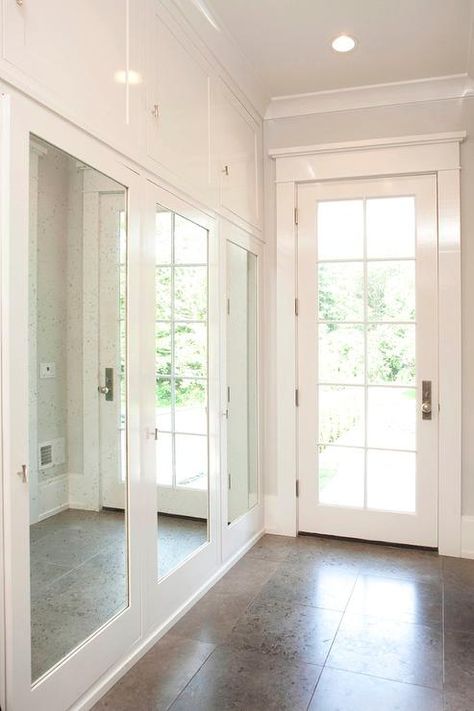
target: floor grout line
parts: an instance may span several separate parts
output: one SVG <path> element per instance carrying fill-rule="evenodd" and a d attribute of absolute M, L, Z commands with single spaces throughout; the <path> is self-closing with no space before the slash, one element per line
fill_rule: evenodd
<path fill-rule="evenodd" d="M 307 707 L 307 711 L 311 704 L 319 684 L 321 678 L 326 667 L 328 659 L 333 647 L 346 613 L 349 604 L 351 599 L 360 576 L 360 569 L 359 569 L 350 593 L 343 611 L 342 610 L 341 618 L 338 625 L 331 644 L 325 658 L 321 668 L 321 672 L 319 676 L 311 697 Z"/>

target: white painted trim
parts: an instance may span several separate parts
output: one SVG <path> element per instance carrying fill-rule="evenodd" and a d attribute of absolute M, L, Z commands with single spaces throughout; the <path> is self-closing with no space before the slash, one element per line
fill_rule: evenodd
<path fill-rule="evenodd" d="M 467 137 L 467 131 L 457 131 L 455 132 L 450 132 L 392 137 L 339 142 L 333 142 L 303 146 L 292 146 L 285 148 L 269 149 L 268 153 L 270 157 L 277 158 L 281 158 L 289 156 L 310 155 L 325 153 L 335 153 L 345 151 L 352 151 L 382 147 L 388 148 L 393 147 L 440 144 L 444 143 L 461 142 Z"/>
<path fill-rule="evenodd" d="M 460 218 L 460 144 L 466 133 L 438 134 L 439 141 L 433 141 L 433 135 L 391 139 L 381 144 L 375 139 L 362 147 L 349 141 L 343 151 L 337 143 L 334 152 L 276 156 L 276 318 L 277 340 L 276 354 L 277 388 L 275 401 L 277 405 L 276 422 L 277 469 L 275 490 L 266 497 L 266 530 L 289 535 L 296 534 L 296 510 L 295 473 L 297 461 L 294 391 L 297 380 L 294 299 L 296 295 L 294 210 L 296 206 L 296 183 L 396 175 L 413 175 L 427 172 L 436 173 L 438 182 L 439 257 L 439 348 L 440 398 L 441 407 L 439 419 L 439 551 L 443 555 L 461 556 L 461 324 Z"/>
<path fill-rule="evenodd" d="M 170 615 L 167 620 L 160 625 L 135 647 L 127 657 L 117 664 L 106 674 L 75 704 L 71 707 L 70 711 L 88 711 L 120 678 L 166 634 L 186 613 L 192 607 L 254 546 L 265 533 L 263 529 L 257 533 L 235 553 L 232 557 L 222 564 L 217 572 L 191 596 L 187 600 L 181 607 Z"/>
<path fill-rule="evenodd" d="M 296 239 L 294 217 L 296 196 L 294 183 L 289 182 L 276 185 L 276 223 L 277 229 L 276 266 L 274 274 L 276 299 L 276 348 L 275 379 L 277 394 L 275 401 L 276 430 L 274 444 L 275 484 L 267 488 L 265 499 L 265 524 L 267 529 L 294 537 L 297 532 L 297 505 L 295 493 L 295 483 L 297 463 L 297 433 L 295 399 L 296 377 L 296 329 L 295 312 L 296 280 Z"/>
<path fill-rule="evenodd" d="M 285 96 L 276 96 L 271 99 L 265 114 L 265 119 L 272 119 L 351 110 L 432 101 L 463 98 L 474 95 L 474 81 L 468 74 L 456 74 L 409 81 L 370 85 Z"/>
<path fill-rule="evenodd" d="M 465 558 L 474 559 L 474 516 L 466 515 L 462 517 L 461 536 L 462 543 L 461 550 L 461 557 Z"/>
<path fill-rule="evenodd" d="M 416 173 L 435 173 L 441 170 L 459 169 L 460 165 L 459 143 L 467 136 L 465 132 L 446 133 L 411 136 L 405 138 L 375 139 L 371 141 L 353 141 L 345 143 L 325 144 L 309 147 L 310 153 L 304 153 L 305 147 L 297 148 L 293 153 L 287 152 L 273 157 L 276 162 L 276 182 L 312 182 L 318 180 L 346 179 L 387 175 L 406 175 Z"/>
<path fill-rule="evenodd" d="M 460 174 L 458 169 L 438 171 L 438 256 L 439 366 L 439 401 L 440 405 L 439 420 L 439 551 L 444 555 L 461 556 L 462 454 L 462 344 L 461 279 L 461 227 L 460 204 Z"/>
<path fill-rule="evenodd" d="M 69 499 L 69 474 L 61 474 L 39 482 L 39 499 L 38 522 L 62 511 L 70 508 Z"/>

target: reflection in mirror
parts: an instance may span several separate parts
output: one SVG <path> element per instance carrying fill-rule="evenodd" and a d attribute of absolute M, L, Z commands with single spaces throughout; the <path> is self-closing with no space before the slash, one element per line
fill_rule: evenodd
<path fill-rule="evenodd" d="M 161 579 L 183 562 L 208 540 L 208 231 L 202 227 L 181 216 L 157 206 L 156 223 L 155 282 L 156 286 L 155 313 L 155 364 L 156 386 L 158 552 L 158 572 Z"/>
<path fill-rule="evenodd" d="M 30 570 L 31 578 L 32 680 L 36 680 L 115 615 L 128 606 L 127 522 L 126 391 L 126 279 L 127 268 L 126 189 L 120 184 L 34 136 L 30 142 L 29 315 Z"/>
<path fill-rule="evenodd" d="M 238 245 L 228 241 L 227 246 L 227 328 L 226 342 L 228 419 L 227 424 L 228 510 L 228 520 L 229 524 L 251 509 L 258 501 L 258 428 L 257 405 L 257 257 Z"/>

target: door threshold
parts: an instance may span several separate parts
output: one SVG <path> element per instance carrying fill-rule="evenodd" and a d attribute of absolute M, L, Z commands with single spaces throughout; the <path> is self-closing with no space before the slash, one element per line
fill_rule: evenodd
<path fill-rule="evenodd" d="M 434 547 L 385 541 L 351 537 L 339 536 L 335 535 L 312 532 L 298 531 L 297 535 L 300 536 L 312 537 L 343 541 L 363 543 L 367 543 L 380 546 L 384 546 L 432 552 L 438 552 L 438 548 Z"/>

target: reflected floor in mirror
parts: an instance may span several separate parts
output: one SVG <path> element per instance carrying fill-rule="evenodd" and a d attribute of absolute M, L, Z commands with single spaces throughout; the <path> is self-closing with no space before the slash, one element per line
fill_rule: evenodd
<path fill-rule="evenodd" d="M 125 564 L 125 528 L 124 513 L 115 511 L 94 512 L 69 509 L 31 526 L 32 666 L 32 679 L 37 679 L 127 605 L 127 580 Z M 159 529 L 160 562 L 159 571 L 160 577 L 164 576 L 207 540 L 207 522 L 160 515 Z"/>

